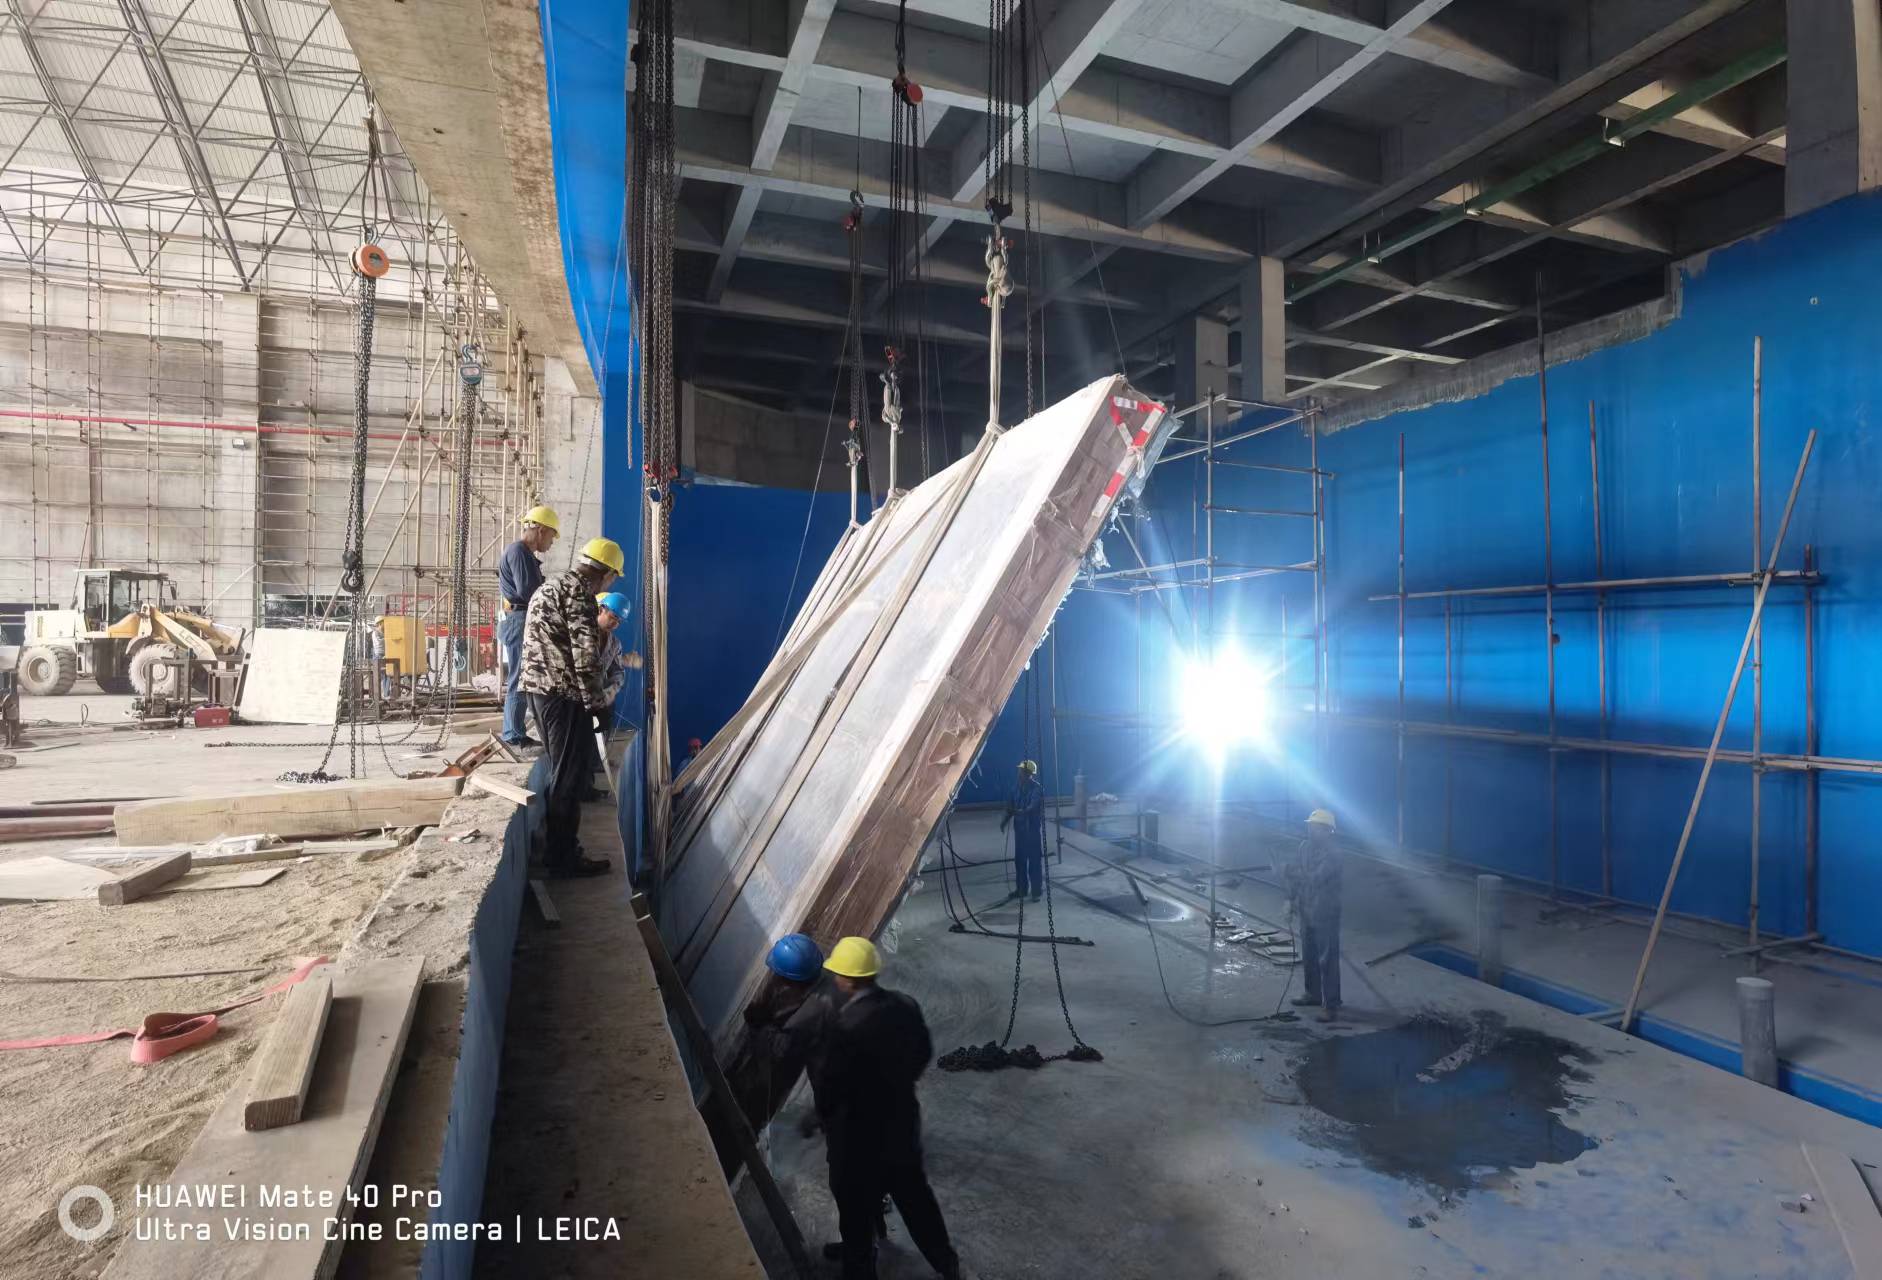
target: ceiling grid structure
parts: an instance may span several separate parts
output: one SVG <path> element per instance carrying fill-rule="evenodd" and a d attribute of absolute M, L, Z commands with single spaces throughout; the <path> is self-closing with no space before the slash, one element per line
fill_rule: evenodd
<path fill-rule="evenodd" d="M 1198 314 L 1237 323 L 1242 270 L 1265 256 L 1282 259 L 1289 296 L 1336 266 L 1342 273 L 1287 309 L 1287 399 L 1333 402 L 1492 352 L 1531 336 L 1538 287 L 1550 327 L 1573 324 L 1662 294 L 1668 264 L 1781 219 L 1785 149 L 1784 6 L 1776 0 L 1044 0 L 1034 12 L 1033 187 L 1043 278 L 1028 306 L 1047 309 L 1057 376 L 1068 386 L 1118 366 L 1150 388 L 1167 391 L 1177 327 Z M 822 414 L 826 391 L 790 359 L 755 361 L 720 351 L 795 350 L 782 328 L 841 329 L 848 310 L 841 222 L 852 186 L 864 197 L 872 234 L 887 202 L 887 120 L 897 6 L 864 0 L 774 6 L 701 0 L 678 8 L 683 100 L 677 138 L 682 178 L 678 279 L 684 377 L 786 410 Z M 955 349 L 941 364 L 962 385 L 932 390 L 965 406 L 984 374 L 986 9 L 967 0 L 909 0 L 908 73 L 924 90 L 928 334 Z M 1506 179 L 1645 113 L 1649 123 L 1628 141 L 1504 200 L 1471 206 Z M 1775 44 L 1778 59 L 1696 101 L 1688 88 Z M 1413 247 L 1369 261 L 1374 249 L 1448 211 L 1451 221 Z M 883 296 L 880 238 L 870 234 L 871 302 Z"/>
<path fill-rule="evenodd" d="M 0 23 L 0 251 L 45 269 L 86 265 L 60 261 L 60 236 L 101 221 L 119 254 L 88 268 L 133 281 L 160 275 L 166 246 L 212 242 L 219 251 L 214 283 L 235 290 L 351 294 L 354 279 L 349 263 L 368 212 L 362 202 L 369 149 L 367 87 L 342 31 L 325 0 L 4 0 Z M 382 128 L 378 236 L 426 279 L 406 287 L 397 273 L 382 286 L 382 297 L 436 286 L 447 266 L 451 234 L 390 130 Z"/>

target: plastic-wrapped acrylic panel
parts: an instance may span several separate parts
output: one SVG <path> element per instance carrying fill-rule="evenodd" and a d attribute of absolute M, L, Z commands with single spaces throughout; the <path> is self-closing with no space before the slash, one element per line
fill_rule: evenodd
<path fill-rule="evenodd" d="M 1136 483 L 1169 426 L 1160 408 L 1108 377 L 1001 435 L 985 437 L 974 453 L 886 506 L 838 545 L 753 698 L 708 750 L 681 803 L 661 906 L 661 924 L 702 1015 L 728 1049 L 735 1048 L 742 1010 L 764 976 L 763 957 L 774 937 L 804 927 L 826 945 L 844 933 L 874 934 L 893 907 L 909 868 L 1069 586 L 1084 553 L 1126 485 Z"/>

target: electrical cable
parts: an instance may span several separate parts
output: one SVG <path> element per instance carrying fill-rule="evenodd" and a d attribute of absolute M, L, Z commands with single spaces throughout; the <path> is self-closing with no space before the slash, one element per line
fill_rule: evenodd
<path fill-rule="evenodd" d="M 1266 1015 L 1240 1016 L 1215 1020 L 1203 1019 L 1187 1013 L 1176 1005 L 1167 984 L 1154 927 L 1150 918 L 1146 899 L 1135 877 L 1123 872 L 1139 902 L 1144 926 L 1150 939 L 1158 980 L 1166 1003 L 1173 1014 L 1186 1023 L 1203 1028 L 1212 1028 L 1277 1020 L 1291 988 L 1294 967 L 1286 966 L 1287 978 L 1274 1011 Z"/>

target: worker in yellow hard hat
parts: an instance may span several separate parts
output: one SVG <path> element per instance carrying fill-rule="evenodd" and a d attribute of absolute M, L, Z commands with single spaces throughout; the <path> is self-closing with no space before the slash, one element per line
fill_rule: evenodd
<path fill-rule="evenodd" d="M 844 937 L 834 945 L 823 965 L 834 986 L 835 1014 L 830 1016 L 811 1071 L 816 1105 L 826 1133 L 831 1192 L 838 1208 L 841 1243 L 825 1246 L 825 1257 L 841 1260 L 844 1280 L 874 1280 L 874 1256 L 883 1196 L 892 1197 L 911 1238 L 934 1271 L 948 1280 L 960 1280 L 961 1268 L 940 1209 L 927 1180 L 922 1153 L 916 1083 L 934 1052 L 919 1005 L 910 996 L 879 986 L 880 957 L 876 947 L 864 937 Z"/>
<path fill-rule="evenodd" d="M 518 686 L 525 617 L 529 602 L 544 580 L 540 559 L 550 548 L 559 534 L 559 518 L 553 509 L 539 505 L 527 512 L 521 523 L 521 536 L 504 550 L 498 561 L 499 592 L 505 609 L 498 623 L 497 633 L 506 671 L 502 739 L 512 746 L 537 745 L 526 733 L 526 699 Z"/>
<path fill-rule="evenodd" d="M 611 869 L 608 860 L 587 858 L 578 841 L 579 805 L 590 784 L 595 757 L 594 734 L 606 724 L 601 718 L 609 706 L 596 599 L 625 567 L 620 545 L 603 537 L 585 543 L 573 567 L 542 584 L 530 601 L 525 622 L 519 686 L 542 733 L 551 775 L 544 797 L 545 859 L 551 875 L 602 875 Z"/>
<path fill-rule="evenodd" d="M 1341 1004 L 1341 984 L 1339 939 L 1341 924 L 1341 856 L 1334 839 L 1337 827 L 1333 813 L 1320 807 L 1306 818 L 1304 838 L 1283 869 L 1291 907 L 1298 923 L 1297 949 L 1305 990 L 1291 1002 L 1299 1006 L 1319 1006 L 1318 1021 L 1334 1022 Z"/>
<path fill-rule="evenodd" d="M 1019 762 L 1016 782 L 1001 822 L 1002 831 L 1012 828 L 1016 886 L 1006 899 L 1010 902 L 1029 896 L 1032 902 L 1039 902 L 1044 889 L 1044 821 L 1043 788 L 1037 777 L 1037 763 L 1029 759 Z"/>

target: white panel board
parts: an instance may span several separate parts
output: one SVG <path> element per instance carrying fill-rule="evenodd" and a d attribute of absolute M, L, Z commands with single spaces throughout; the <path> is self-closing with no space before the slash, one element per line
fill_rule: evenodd
<path fill-rule="evenodd" d="M 887 917 L 924 840 L 970 764 L 1123 489 L 1141 482 L 1171 424 L 1162 411 L 1115 377 L 1102 380 L 997 437 L 987 437 L 973 454 L 889 504 L 837 546 L 780 651 L 741 715 L 706 749 L 681 801 L 660 904 L 661 925 L 700 1011 L 730 1053 L 737 1049 L 743 1008 L 764 980 L 763 955 L 777 935 L 803 928 L 827 946 L 844 933 L 873 934 Z"/>
<path fill-rule="evenodd" d="M 255 632 L 238 713 L 244 721 L 330 725 L 337 719 L 347 632 L 265 628 Z"/>

